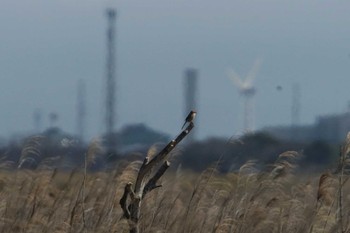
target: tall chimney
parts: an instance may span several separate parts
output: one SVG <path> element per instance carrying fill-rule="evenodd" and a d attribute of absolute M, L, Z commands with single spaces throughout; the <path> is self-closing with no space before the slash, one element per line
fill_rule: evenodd
<path fill-rule="evenodd" d="M 116 113 L 115 104 L 115 90 L 116 74 L 115 69 L 116 71 L 115 62 L 116 64 L 115 57 L 115 37 L 116 15 L 116 9 L 108 8 L 106 13 L 108 22 L 107 37 L 107 61 L 106 70 L 107 68 L 106 77 L 106 115 L 105 117 L 107 146 L 109 150 L 114 150 L 116 144 L 114 135 L 115 125 L 115 111 Z"/>
<path fill-rule="evenodd" d="M 185 97 L 184 102 L 185 100 L 184 109 L 184 120 L 188 113 L 192 110 L 198 111 L 197 106 L 197 94 L 198 76 L 198 72 L 196 69 L 192 68 L 187 68 L 184 73 L 184 91 Z M 188 137 L 188 141 L 192 142 L 195 140 L 196 136 L 196 128 L 195 130 L 194 128 Z"/>

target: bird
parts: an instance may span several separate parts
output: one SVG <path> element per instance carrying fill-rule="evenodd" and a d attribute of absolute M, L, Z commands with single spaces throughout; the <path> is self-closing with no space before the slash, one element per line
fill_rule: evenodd
<path fill-rule="evenodd" d="M 187 116 L 185 120 L 185 122 L 182 127 L 181 129 L 183 129 L 187 122 L 188 123 L 189 123 L 193 121 L 197 113 L 196 111 L 191 110 L 189 114 Z"/>

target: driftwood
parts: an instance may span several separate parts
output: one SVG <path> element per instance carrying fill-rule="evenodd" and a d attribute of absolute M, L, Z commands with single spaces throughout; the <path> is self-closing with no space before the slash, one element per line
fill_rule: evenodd
<path fill-rule="evenodd" d="M 154 158 L 149 161 L 148 157 L 145 158 L 141 166 L 135 183 L 134 188 L 132 188 L 133 184 L 130 182 L 125 186 L 123 195 L 119 202 L 123 211 L 124 217 L 128 220 L 130 228 L 130 233 L 139 233 L 139 222 L 141 202 L 146 195 L 148 193 L 154 189 L 161 187 L 163 185 L 157 184 L 158 181 L 166 171 L 169 168 L 170 164 L 166 159 L 168 154 L 172 151 L 179 142 L 187 136 L 194 126 L 193 122 L 189 122 L 189 124 L 186 129 L 181 132 L 176 138 L 168 143 Z M 154 171 L 155 169 L 159 169 L 155 172 Z"/>

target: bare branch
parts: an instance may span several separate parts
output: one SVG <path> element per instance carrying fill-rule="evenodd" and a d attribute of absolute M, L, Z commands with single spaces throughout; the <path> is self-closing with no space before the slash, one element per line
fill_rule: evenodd
<path fill-rule="evenodd" d="M 151 169 L 152 168 L 161 161 L 165 159 L 165 158 L 176 146 L 179 143 L 186 137 L 193 128 L 194 126 L 193 122 L 190 122 L 186 129 L 182 131 L 180 135 L 179 135 L 173 140 L 169 142 L 167 146 L 154 157 L 148 164 L 147 169 Z"/>
<path fill-rule="evenodd" d="M 150 191 L 156 188 L 162 187 L 162 185 L 157 185 L 157 183 L 158 181 L 165 172 L 170 166 L 170 162 L 167 161 L 166 160 L 158 170 L 154 176 L 149 180 L 145 187 L 143 191 L 143 196 L 144 196 Z"/>
<path fill-rule="evenodd" d="M 138 174 L 135 185 L 134 191 L 137 195 L 143 187 L 143 182 L 146 177 L 145 176 L 147 175 L 148 169 L 146 169 L 148 165 L 149 161 L 149 157 L 145 157 L 145 158 L 142 164 L 138 173 Z"/>
<path fill-rule="evenodd" d="M 193 128 L 194 126 L 193 122 L 190 122 L 186 129 L 181 132 L 176 138 L 168 143 L 152 160 L 148 162 L 148 157 L 146 157 L 140 169 L 135 185 L 134 191 L 136 195 L 140 195 L 141 194 L 144 187 L 144 179 L 151 173 L 153 168 L 163 160 L 164 160 L 169 153 L 174 149 L 176 145 L 182 141 L 189 133 Z"/>
<path fill-rule="evenodd" d="M 157 185 L 158 180 L 164 175 L 165 171 L 169 168 L 170 164 L 168 161 L 164 161 L 169 153 L 174 149 L 176 145 L 180 142 L 187 136 L 194 126 L 193 122 L 190 122 L 186 129 L 181 132 L 175 139 L 171 141 L 154 157 L 149 162 L 149 157 L 145 158 L 140 168 L 135 184 L 134 190 L 132 190 L 132 183 L 129 182 L 124 189 L 124 193 L 122 197 L 119 202 L 123 211 L 124 215 L 129 221 L 130 233 L 139 233 L 139 223 L 141 203 L 144 196 L 149 192 L 156 188 L 162 187 L 161 185 Z M 156 173 L 148 181 L 148 178 L 156 167 L 159 167 Z M 129 195 L 131 200 L 128 206 L 127 199 Z M 163 160 L 164 162 L 160 167 L 159 165 Z"/>
<path fill-rule="evenodd" d="M 125 186 L 123 195 L 119 202 L 123 211 L 124 215 L 125 218 L 130 219 L 130 212 L 127 206 L 127 198 L 130 194 L 134 200 L 134 196 L 135 196 L 131 188 L 132 184 L 130 181 L 126 186 Z"/>

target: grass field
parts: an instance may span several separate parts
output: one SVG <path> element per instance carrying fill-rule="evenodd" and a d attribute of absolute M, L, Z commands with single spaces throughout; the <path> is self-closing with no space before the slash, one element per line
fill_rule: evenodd
<path fill-rule="evenodd" d="M 268 233 L 307 232 L 349 232 L 350 195 L 344 168 L 341 173 L 333 174 L 327 172 L 320 174 L 298 174 L 294 171 L 296 152 L 286 152 L 278 157 L 275 163 L 263 171 L 257 171 L 254 161 L 249 161 L 236 172 L 227 174 L 218 174 L 214 168 L 209 168 L 200 175 L 186 171 L 168 171 L 161 180 L 163 187 L 156 189 L 148 194 L 142 203 L 140 225 L 140 232 L 175 232 L 179 233 L 200 232 Z M 110 172 L 86 173 L 81 169 L 68 172 L 60 172 L 53 170 L 45 170 L 29 171 L 25 170 L 11 171 L 2 171 L 0 178 L 0 230 L 5 233 L 18 232 L 128 232 L 128 224 L 123 216 L 119 203 L 126 182 L 134 181 L 141 163 L 136 161 L 124 165 Z"/>

